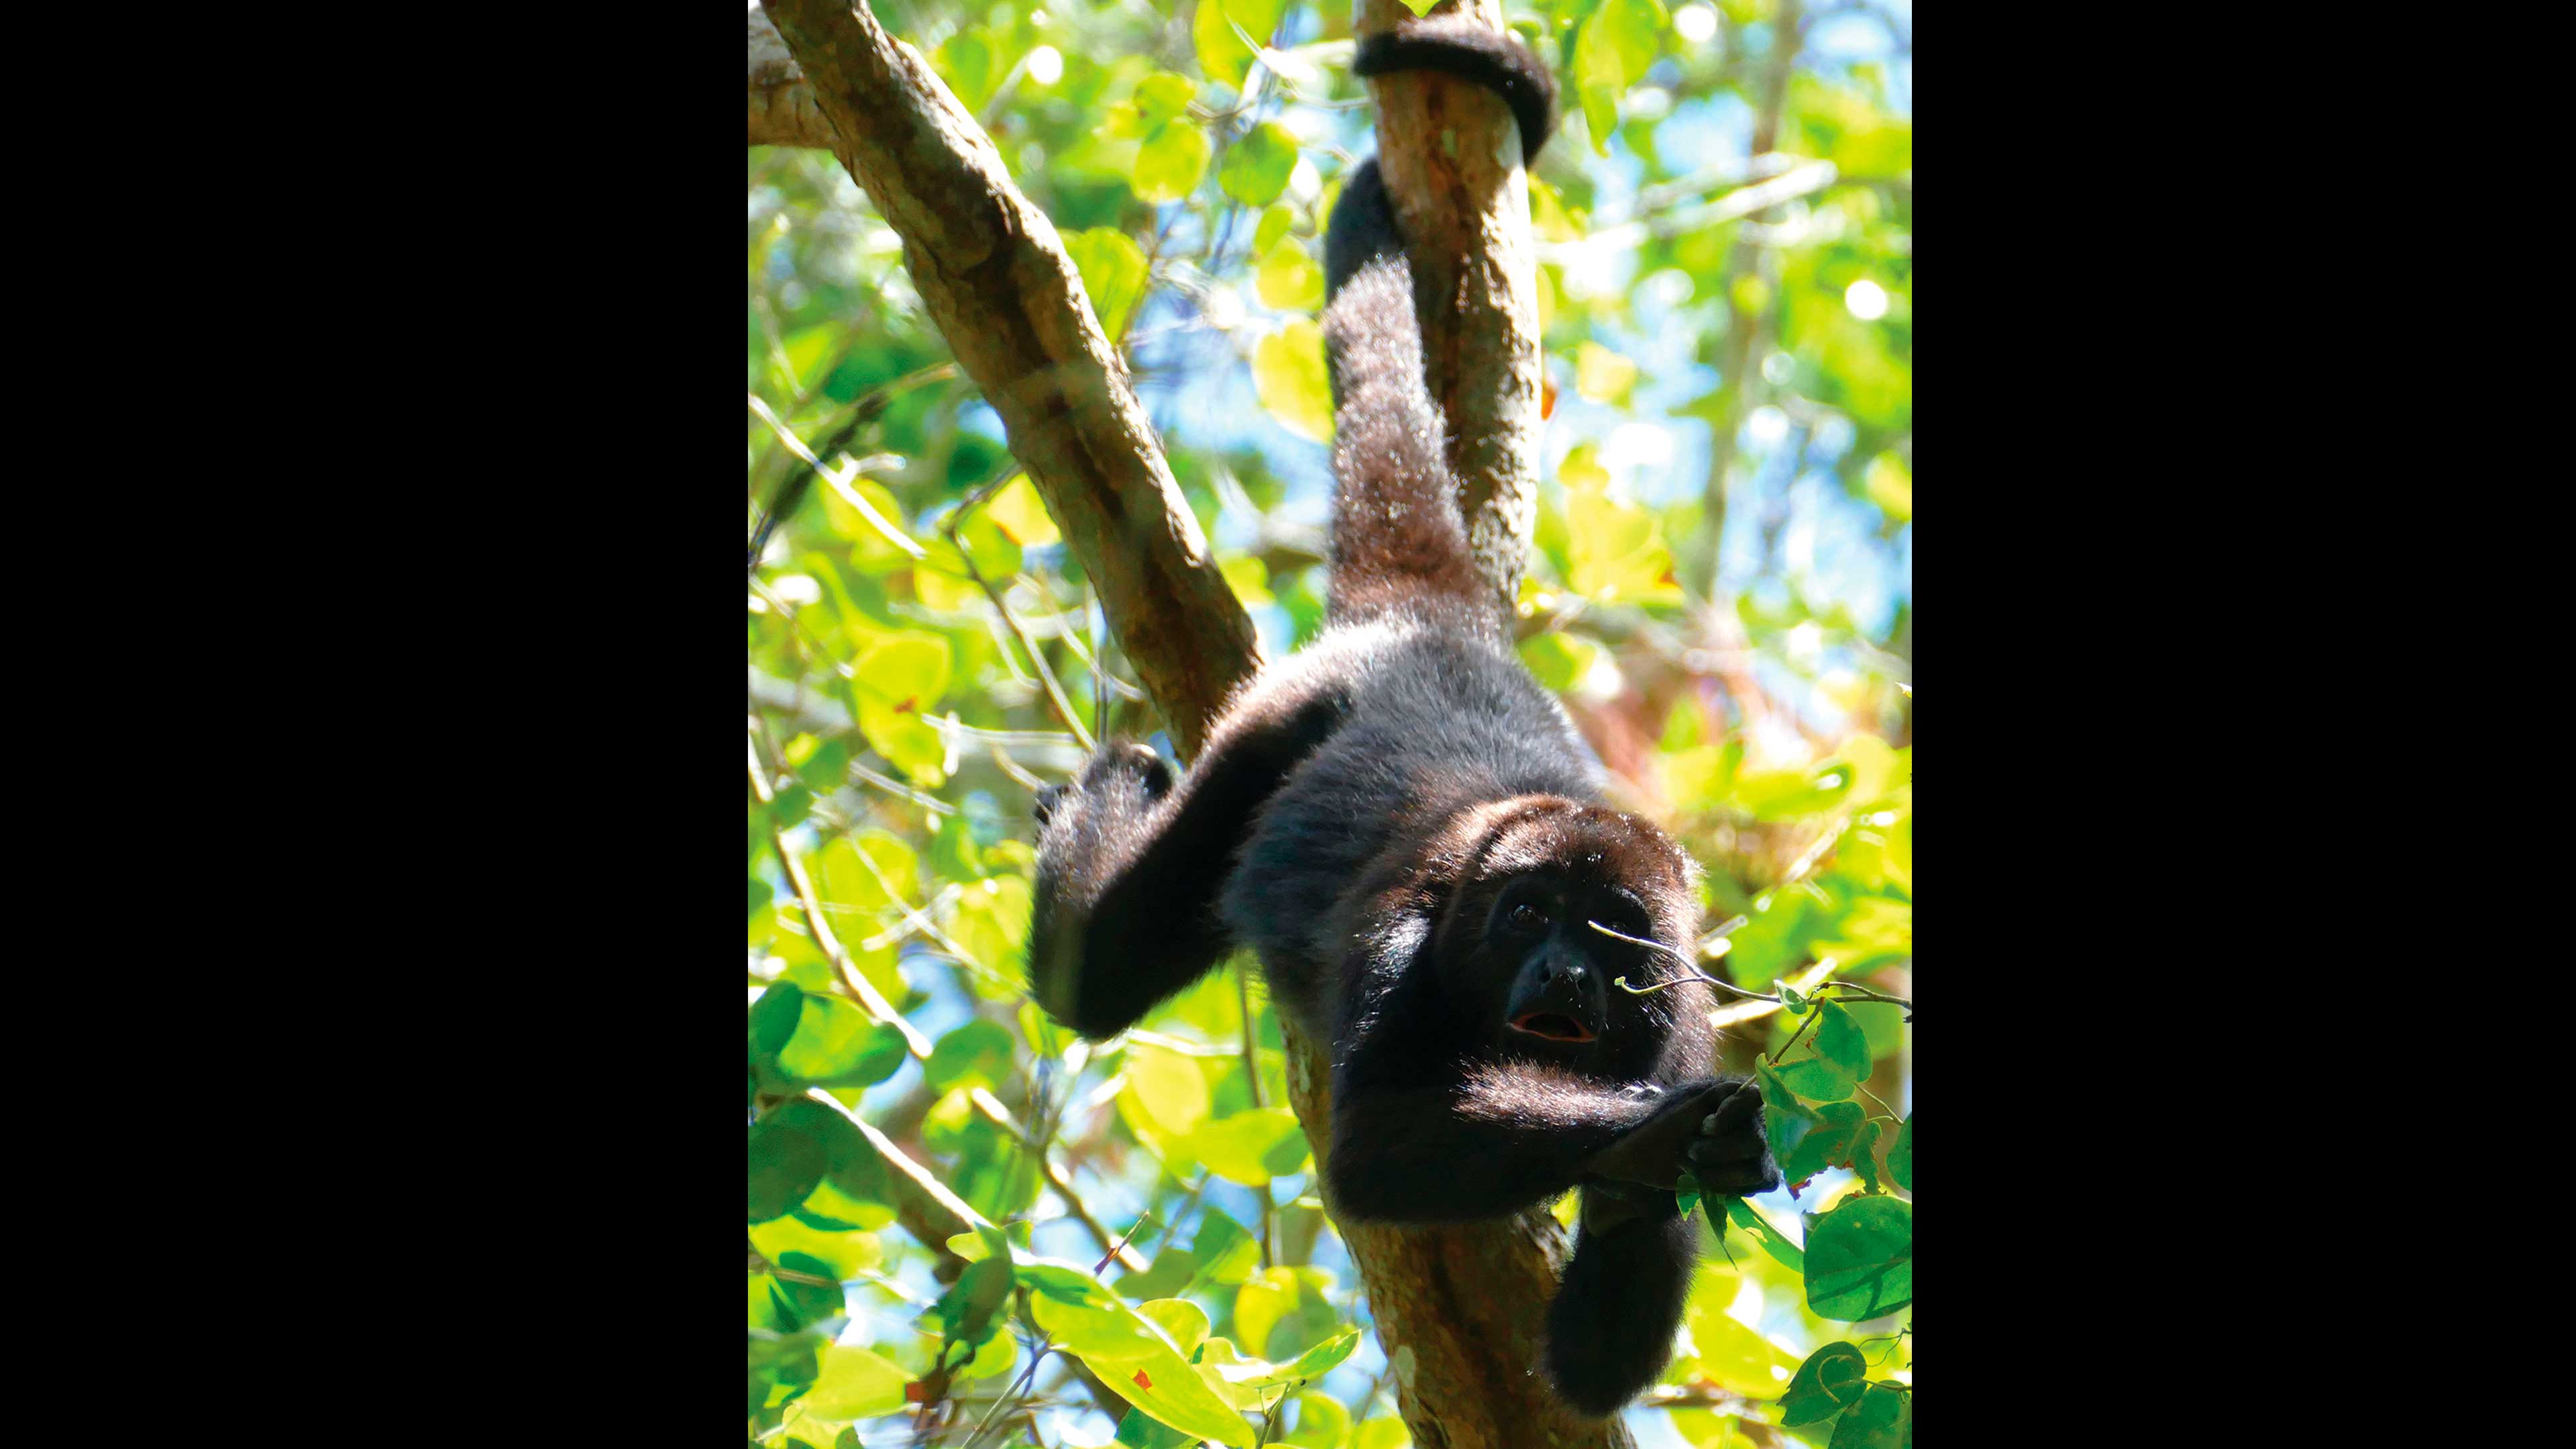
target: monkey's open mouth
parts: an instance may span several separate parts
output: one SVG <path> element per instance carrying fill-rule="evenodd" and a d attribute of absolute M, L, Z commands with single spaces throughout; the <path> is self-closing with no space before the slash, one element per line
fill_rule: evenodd
<path fill-rule="evenodd" d="M 1530 1012 L 1508 1023 L 1513 1030 L 1547 1039 L 1579 1043 L 1594 1040 L 1594 1033 L 1573 1017 L 1562 1013 L 1546 1012 Z"/>

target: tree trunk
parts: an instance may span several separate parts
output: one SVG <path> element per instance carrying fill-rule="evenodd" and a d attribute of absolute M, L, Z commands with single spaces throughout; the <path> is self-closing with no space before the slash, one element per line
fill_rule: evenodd
<path fill-rule="evenodd" d="M 1113 628 L 1184 755 L 1192 754 L 1227 692 L 1259 667 L 1248 619 L 1222 579 L 1048 220 L 1016 190 L 986 136 L 911 48 L 889 38 L 861 0 L 769 0 L 769 14 L 834 135 L 833 148 L 904 244 L 908 269 L 937 326 L 1005 423 L 1010 442 L 1101 596 Z M 1433 389 L 1448 416 L 1480 569 L 1507 601 L 1515 592 L 1535 507 L 1538 372 L 1534 263 L 1516 132 L 1505 106 L 1475 86 L 1411 73 L 1375 81 L 1387 177 L 1413 249 Z M 1544 1312 L 1566 1252 L 1564 1233 L 1546 1211 L 1502 1221 L 1434 1230 L 1343 1224 L 1414 1440 L 1425 1449 L 1628 1449 L 1621 1423 L 1580 1419 L 1554 1398 L 1538 1368 Z M 1286 1025 L 1291 1100 L 1319 1157 L 1331 1137 L 1327 1055 Z M 1380 29 L 1405 12 L 1397 0 L 1363 0 L 1360 28 Z M 1499 7 L 1479 0 L 1475 12 L 1499 29 Z"/>

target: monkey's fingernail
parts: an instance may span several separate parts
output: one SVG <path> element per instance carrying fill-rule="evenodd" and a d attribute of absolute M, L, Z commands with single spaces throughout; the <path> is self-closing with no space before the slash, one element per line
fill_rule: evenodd
<path fill-rule="evenodd" d="M 1713 1112 L 1705 1117 L 1701 1124 L 1701 1131 L 1708 1132 L 1716 1130 L 1718 1122 L 1718 1114 Z"/>

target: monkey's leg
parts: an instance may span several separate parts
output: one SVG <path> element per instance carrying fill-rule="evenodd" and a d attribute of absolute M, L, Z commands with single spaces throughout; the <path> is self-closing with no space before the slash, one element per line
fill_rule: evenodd
<path fill-rule="evenodd" d="M 1633 1200 L 1595 1201 L 1608 1196 L 1602 1188 L 1585 1188 L 1584 1215 L 1573 1258 L 1549 1307 L 1545 1362 L 1552 1382 L 1570 1405 L 1591 1416 L 1612 1414 L 1657 1378 L 1665 1366 L 1689 1290 L 1697 1249 L 1697 1227 L 1689 1216 L 1676 1214 L 1672 1193 L 1638 1192 Z"/>
<path fill-rule="evenodd" d="M 1042 825 L 1029 956 L 1033 990 L 1046 1010 L 1087 1038 L 1099 1039 L 1124 1029 L 1214 965 L 1231 943 L 1215 906 L 1255 811 L 1276 791 L 1285 773 L 1322 742 L 1342 715 L 1340 690 L 1324 689 L 1270 699 L 1256 695 L 1219 724 L 1190 772 L 1175 785 L 1167 767 L 1140 745 L 1110 743 L 1073 782 L 1040 798 Z"/>

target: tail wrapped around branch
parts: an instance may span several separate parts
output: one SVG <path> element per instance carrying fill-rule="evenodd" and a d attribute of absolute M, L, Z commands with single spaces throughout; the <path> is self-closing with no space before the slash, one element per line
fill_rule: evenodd
<path fill-rule="evenodd" d="M 1322 321 L 1337 413 L 1332 462 L 1338 483 L 1333 510 L 1328 607 L 1337 621 L 1458 601 L 1494 609 L 1474 566 L 1458 504 L 1458 484 L 1446 461 L 1443 417 L 1428 393 L 1410 270 L 1395 234 L 1377 161 L 1371 157 L 1349 177 L 1327 233 L 1329 301 Z M 1363 249 L 1354 271 L 1334 275 L 1346 245 Z"/>
<path fill-rule="evenodd" d="M 1334 463 L 1336 479 L 1328 610 L 1335 620 L 1355 620 L 1390 612 L 1439 612 L 1500 634 L 1508 625 L 1474 565 L 1458 503 L 1459 483 L 1447 463 L 1443 419 L 1425 384 L 1422 337 L 1405 246 L 1377 159 L 1373 157 L 1352 170 L 1333 212 L 1326 234 L 1327 304 L 1323 324 L 1336 408 Z M 1412 23 L 1362 41 L 1353 69 L 1363 77 L 1423 68 L 1475 81 L 1501 96 L 1515 113 L 1525 159 L 1534 157 L 1554 124 L 1555 89 L 1546 68 L 1516 41 L 1459 16 Z"/>

